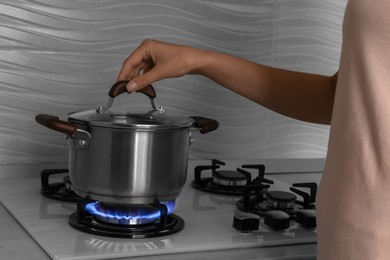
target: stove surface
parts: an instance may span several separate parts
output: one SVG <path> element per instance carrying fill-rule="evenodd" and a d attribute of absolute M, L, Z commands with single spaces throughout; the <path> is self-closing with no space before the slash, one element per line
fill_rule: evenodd
<path fill-rule="evenodd" d="M 45 197 L 40 194 L 40 178 L 6 179 L 0 183 L 0 194 L 1 202 L 44 250 L 54 259 L 109 259 L 126 257 L 213 250 L 298 244 L 315 243 L 316 239 L 315 230 L 303 229 L 293 222 L 289 229 L 281 231 L 273 231 L 261 224 L 259 230 L 248 234 L 239 233 L 232 227 L 234 212 L 237 208 L 236 201 L 241 198 L 224 195 L 212 194 L 197 190 L 190 186 L 193 179 L 193 162 L 190 166 L 186 184 L 177 200 L 176 214 L 184 219 L 185 225 L 183 230 L 175 234 L 162 237 L 143 239 L 132 239 L 110 238 L 84 233 L 69 227 L 68 218 L 76 209 L 76 204 L 71 202 L 57 201 Z M 276 183 L 269 190 L 288 190 L 292 182 L 285 183 L 283 180 L 287 178 L 272 174 L 267 176 Z M 314 178 L 310 176 L 310 181 L 318 181 L 321 174 L 316 174 Z"/>

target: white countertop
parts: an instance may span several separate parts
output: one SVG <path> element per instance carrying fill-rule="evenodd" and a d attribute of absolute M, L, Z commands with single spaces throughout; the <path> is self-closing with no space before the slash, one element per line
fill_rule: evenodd
<path fill-rule="evenodd" d="M 172 254 L 130 258 L 133 259 L 249 259 L 315 259 L 316 245 L 314 244 L 268 247 L 209 251 Z M 1 204 L 0 209 L 0 227 L 2 231 L 2 235 L 0 238 L 0 259 L 51 259 L 39 246 L 33 239 L 9 213 Z M 268 172 L 304 172 L 299 174 L 295 173 L 282 174 L 282 178 L 291 178 L 300 180 L 303 178 L 308 177 L 314 172 L 322 171 L 323 165 L 323 160 L 319 159 L 308 160 L 304 159 L 296 160 L 264 160 L 260 162 L 265 164 Z M 39 176 L 41 170 L 48 167 L 45 165 L 15 165 L 11 166 L 0 166 L 0 179 L 13 179 Z"/>

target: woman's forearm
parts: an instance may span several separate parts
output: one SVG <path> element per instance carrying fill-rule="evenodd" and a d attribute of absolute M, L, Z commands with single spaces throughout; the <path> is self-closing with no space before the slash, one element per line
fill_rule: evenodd
<path fill-rule="evenodd" d="M 333 76 L 327 76 L 291 71 L 265 66 L 243 59 L 224 54 L 206 51 L 200 51 L 204 53 L 195 56 L 194 61 L 197 67 L 192 72 L 209 78 L 231 90 L 253 101 L 274 111 L 292 118 L 315 123 L 330 124 L 335 90 L 337 79 L 337 74 Z"/>

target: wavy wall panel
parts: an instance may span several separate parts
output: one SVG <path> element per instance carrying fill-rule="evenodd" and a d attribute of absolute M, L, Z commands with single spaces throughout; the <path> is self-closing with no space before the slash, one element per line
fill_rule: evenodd
<path fill-rule="evenodd" d="M 61 134 L 45 129 L 34 122 L 35 114 L 44 112 L 65 117 L 68 112 L 93 108 L 106 103 L 108 88 L 113 84 L 123 60 L 144 38 L 153 38 L 233 54 L 264 64 L 291 69 L 331 75 L 337 70 L 341 43 L 341 25 L 346 0 L 245 0 L 241 1 L 203 0 L 182 1 L 178 0 L 79 0 L 71 1 L 49 0 L 2 0 L 0 7 L 0 164 L 67 163 L 67 147 L 65 138 Z M 267 110 L 199 76 L 186 76 L 178 79 L 164 80 L 155 84 L 158 96 L 156 102 L 170 112 L 185 115 L 200 115 L 217 119 L 221 125 L 218 131 L 205 135 L 194 133 L 195 141 L 191 150 L 191 158 L 249 159 L 256 158 L 302 158 L 325 157 L 327 148 L 328 127 L 292 120 Z M 135 94 L 119 97 L 114 104 L 122 109 L 130 106 L 136 110 L 144 110 L 149 106 L 144 97 Z"/>

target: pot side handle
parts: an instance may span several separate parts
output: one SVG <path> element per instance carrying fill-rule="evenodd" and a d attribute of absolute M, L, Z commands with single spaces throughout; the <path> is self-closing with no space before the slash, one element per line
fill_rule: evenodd
<path fill-rule="evenodd" d="M 200 129 L 200 133 L 203 134 L 216 130 L 219 126 L 219 123 L 215 120 L 203 117 L 197 116 L 191 116 L 190 118 L 194 120 L 193 126 Z"/>
<path fill-rule="evenodd" d="M 115 98 L 117 96 L 124 93 L 127 93 L 126 85 L 127 85 L 129 81 L 118 81 L 112 86 L 108 94 L 111 98 Z M 151 99 L 153 99 L 156 97 L 156 93 L 154 88 L 152 85 L 148 85 L 142 89 L 135 92 L 140 92 L 146 95 Z"/>
<path fill-rule="evenodd" d="M 35 118 L 36 122 L 48 128 L 65 134 L 69 136 L 71 136 L 75 133 L 77 129 L 75 125 L 67 121 L 63 121 L 58 118 L 60 117 L 43 114 L 38 114 Z"/>

